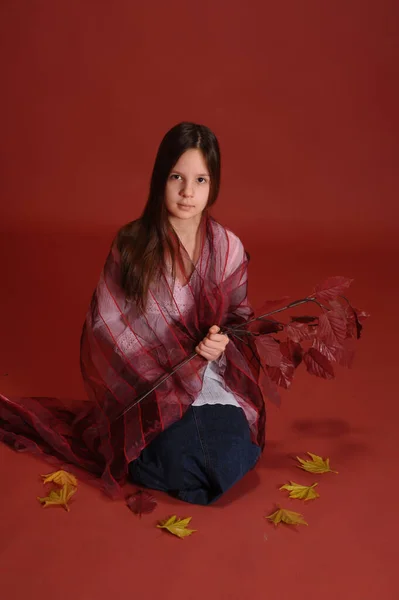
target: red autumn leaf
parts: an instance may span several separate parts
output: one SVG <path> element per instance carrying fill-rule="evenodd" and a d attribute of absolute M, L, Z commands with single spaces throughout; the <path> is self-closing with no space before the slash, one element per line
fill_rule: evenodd
<path fill-rule="evenodd" d="M 368 319 L 371 315 L 365 311 L 363 310 L 358 309 L 354 307 L 353 310 L 356 312 L 358 319 L 361 323 Z"/>
<path fill-rule="evenodd" d="M 361 336 L 361 333 L 363 328 L 362 324 L 370 315 L 366 312 L 355 308 L 348 304 L 345 308 L 345 312 L 347 320 L 347 333 L 348 337 L 356 337 L 358 340 Z"/>
<path fill-rule="evenodd" d="M 317 300 L 321 302 L 326 302 L 333 300 L 344 293 L 346 291 L 353 281 L 354 280 L 340 276 L 335 277 L 331 277 L 326 280 L 320 284 L 316 286 L 315 291 L 315 295 Z"/>
<path fill-rule="evenodd" d="M 356 325 L 357 339 L 359 339 L 361 335 L 361 332 L 363 328 L 362 324 L 366 319 L 370 317 L 370 314 L 365 311 L 356 309 L 357 308 L 353 308 L 354 313 L 355 317 Z"/>
<path fill-rule="evenodd" d="M 293 378 L 295 371 L 294 366 L 290 363 L 283 360 L 283 361 L 279 367 L 268 367 L 267 371 L 272 381 L 277 384 L 277 385 L 286 389 L 289 389 L 292 383 Z"/>
<path fill-rule="evenodd" d="M 321 315 L 319 319 L 319 326 L 317 332 L 317 337 L 325 342 L 327 346 L 340 346 L 346 338 L 347 334 L 347 324 L 345 318 L 335 310 L 333 310 Z"/>
<path fill-rule="evenodd" d="M 270 377 L 277 385 L 286 389 L 289 389 L 292 383 L 295 371 L 301 362 L 303 351 L 300 344 L 288 339 L 288 340 L 280 343 L 280 350 L 282 354 L 282 360 L 280 365 L 276 367 L 268 367 L 267 370 Z"/>
<path fill-rule="evenodd" d="M 279 407 L 281 403 L 281 398 L 276 385 L 271 379 L 266 371 L 262 368 L 259 379 L 259 384 L 267 398 L 274 404 Z"/>
<path fill-rule="evenodd" d="M 256 339 L 256 345 L 259 353 L 263 362 L 267 365 L 273 367 L 277 367 L 281 364 L 282 356 L 279 343 L 269 336 L 265 335 L 260 337 Z"/>
<path fill-rule="evenodd" d="M 352 345 L 355 341 L 352 339 L 346 339 L 342 347 L 336 349 L 336 359 L 339 364 L 344 367 L 350 368 L 353 362 L 355 353 L 354 349 Z"/>
<path fill-rule="evenodd" d="M 332 309 L 343 317 L 345 317 L 346 319 L 347 313 L 347 309 L 349 305 L 347 304 L 343 304 L 342 302 L 337 299 L 333 300 L 332 299 L 329 303 Z"/>
<path fill-rule="evenodd" d="M 304 315 L 306 316 L 295 316 L 291 317 L 291 322 L 307 323 L 311 323 L 317 320 L 319 318 L 315 316 L 308 316 Z"/>
<path fill-rule="evenodd" d="M 291 340 L 292 339 L 288 339 L 284 342 L 281 342 L 280 346 L 280 350 L 283 356 L 284 357 L 293 364 L 296 369 L 302 361 L 303 350 L 300 344 Z"/>
<path fill-rule="evenodd" d="M 306 365 L 308 373 L 327 379 L 331 379 L 334 378 L 334 372 L 331 364 L 329 360 L 315 348 L 312 347 L 304 354 L 303 359 Z"/>
<path fill-rule="evenodd" d="M 354 350 L 351 346 L 351 342 L 354 340 L 348 339 L 345 340 L 343 346 L 339 347 L 332 347 L 328 346 L 321 340 L 315 339 L 313 343 L 313 347 L 317 350 L 331 362 L 335 361 L 339 364 L 344 367 L 350 368 L 353 362 L 354 356 Z"/>
<path fill-rule="evenodd" d="M 316 338 L 313 342 L 313 347 L 330 361 L 335 361 L 337 360 L 336 356 L 336 352 L 337 348 L 328 346 L 323 340 Z"/>
<path fill-rule="evenodd" d="M 147 514 L 153 512 L 157 505 L 157 501 L 149 492 L 140 490 L 135 493 L 131 495 L 126 498 L 126 503 L 130 510 L 141 517 L 142 514 Z"/>
<path fill-rule="evenodd" d="M 286 333 L 288 337 L 294 342 L 300 342 L 304 340 L 313 338 L 315 334 L 310 329 L 308 324 L 304 323 L 292 322 L 287 325 L 285 329 L 286 329 Z"/>

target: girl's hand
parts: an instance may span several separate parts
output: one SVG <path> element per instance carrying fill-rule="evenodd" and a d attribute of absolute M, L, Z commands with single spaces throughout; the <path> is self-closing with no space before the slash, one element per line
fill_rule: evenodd
<path fill-rule="evenodd" d="M 221 356 L 230 340 L 227 336 L 223 334 L 219 334 L 220 328 L 215 325 L 210 328 L 208 333 L 204 340 L 198 344 L 198 345 L 195 349 L 197 353 L 209 361 L 217 360 Z"/>

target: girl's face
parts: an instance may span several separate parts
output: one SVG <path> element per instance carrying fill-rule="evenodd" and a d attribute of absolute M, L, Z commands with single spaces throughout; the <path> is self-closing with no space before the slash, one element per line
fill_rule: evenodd
<path fill-rule="evenodd" d="M 187 220 L 200 217 L 207 204 L 210 190 L 210 175 L 205 160 L 201 151 L 197 149 L 191 149 L 184 152 L 170 173 L 166 184 L 165 193 L 165 202 L 169 215 L 170 220 Z"/>

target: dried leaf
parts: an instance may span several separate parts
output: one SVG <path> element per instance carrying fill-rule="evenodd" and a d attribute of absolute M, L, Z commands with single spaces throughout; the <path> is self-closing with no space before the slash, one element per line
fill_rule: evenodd
<path fill-rule="evenodd" d="M 328 359 L 322 354 L 316 348 L 312 347 L 304 354 L 303 359 L 307 367 L 307 371 L 311 374 L 327 379 L 333 379 L 335 375 L 334 376 L 334 371 L 332 366 Z"/>
<path fill-rule="evenodd" d="M 340 276 L 335 277 L 331 277 L 326 280 L 320 284 L 315 288 L 315 293 L 316 299 L 322 302 L 327 302 L 336 298 L 344 293 L 354 280 Z"/>
<path fill-rule="evenodd" d="M 67 483 L 60 489 L 50 491 L 49 495 L 43 498 L 37 497 L 38 501 L 42 503 L 44 508 L 51 505 L 62 505 L 69 513 L 68 501 L 77 490 L 77 488 Z"/>
<path fill-rule="evenodd" d="M 60 470 L 47 475 L 42 475 L 43 479 L 44 479 L 43 483 L 45 484 L 51 482 L 53 482 L 61 486 L 68 484 L 72 486 L 77 486 L 77 478 L 70 473 L 63 470 Z"/>
<path fill-rule="evenodd" d="M 140 516 L 153 512 L 157 505 L 157 501 L 153 495 L 146 491 L 139 490 L 135 493 L 131 495 L 126 498 L 126 503 L 129 509 L 134 513 Z"/>
<path fill-rule="evenodd" d="M 256 345 L 259 353 L 263 362 L 267 365 L 272 367 L 276 367 L 280 365 L 282 359 L 282 355 L 280 350 L 279 343 L 272 338 L 266 335 L 256 339 Z"/>
<path fill-rule="evenodd" d="M 313 473 L 324 473 L 328 472 L 337 473 L 339 472 L 331 470 L 329 463 L 329 458 L 324 459 L 317 455 L 308 452 L 307 454 L 311 457 L 312 460 L 305 460 L 298 457 L 296 458 L 300 463 L 299 467 L 308 472 Z"/>
<path fill-rule="evenodd" d="M 315 483 L 311 486 L 304 486 L 291 481 L 290 484 L 286 484 L 279 488 L 281 490 L 286 490 L 290 492 L 289 497 L 294 499 L 311 500 L 316 498 L 320 496 L 319 495 L 314 488 L 319 484 Z"/>
<path fill-rule="evenodd" d="M 275 512 L 269 516 L 265 517 L 273 522 L 277 526 L 281 522 L 291 525 L 308 525 L 308 523 L 304 520 L 303 516 L 299 513 L 285 509 L 280 508 Z"/>
<path fill-rule="evenodd" d="M 197 530 L 186 529 L 192 518 L 190 517 L 183 519 L 179 519 L 175 516 L 173 516 L 161 522 L 157 526 L 158 528 L 165 529 L 174 535 L 182 539 L 190 535 Z"/>

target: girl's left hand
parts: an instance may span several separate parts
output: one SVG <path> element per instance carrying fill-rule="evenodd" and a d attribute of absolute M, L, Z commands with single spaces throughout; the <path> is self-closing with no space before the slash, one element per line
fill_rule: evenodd
<path fill-rule="evenodd" d="M 220 328 L 214 324 L 209 330 L 207 335 L 202 342 L 201 341 L 195 349 L 198 354 L 202 356 L 209 361 L 217 360 L 221 356 L 230 340 L 227 336 L 223 334 L 219 334 Z"/>

